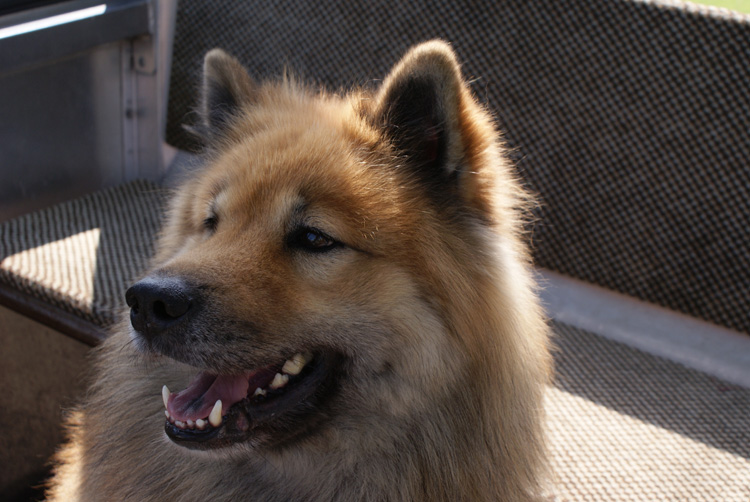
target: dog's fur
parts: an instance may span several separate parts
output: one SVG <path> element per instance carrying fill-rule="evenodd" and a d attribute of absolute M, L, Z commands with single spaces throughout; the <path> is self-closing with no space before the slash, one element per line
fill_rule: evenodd
<path fill-rule="evenodd" d="M 312 92 L 289 77 L 271 83 L 256 84 L 235 59 L 216 49 L 206 56 L 200 132 L 207 145 L 205 165 L 174 197 L 149 277 L 180 277 L 198 285 L 208 298 L 205 307 L 169 345 L 154 345 L 125 321 L 104 344 L 98 355 L 97 378 L 84 405 L 72 415 L 69 444 L 61 451 L 48 494 L 51 500 L 294 500 L 517 501 L 538 500 L 545 469 L 541 395 L 550 370 L 547 329 L 534 290 L 527 251 L 521 240 L 523 219 L 529 200 L 515 179 L 488 113 L 472 98 L 450 46 L 437 40 L 414 47 L 395 67 L 376 92 L 357 91 L 344 95 Z M 232 374 L 265 365 L 299 351 L 329 349 L 340 356 L 333 390 L 303 412 L 304 420 L 281 421 L 276 433 L 261 432 L 251 440 L 204 452 L 181 447 L 165 436 L 161 385 L 182 389 L 199 369 Z M 298 226 L 320 230 L 329 248 L 314 253 L 289 241 Z"/>

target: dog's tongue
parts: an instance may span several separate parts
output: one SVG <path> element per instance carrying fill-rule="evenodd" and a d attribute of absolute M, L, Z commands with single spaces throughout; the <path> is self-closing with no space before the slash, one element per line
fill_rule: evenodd
<path fill-rule="evenodd" d="M 214 375 L 206 373 L 201 373 L 191 382 L 187 388 L 177 393 L 173 393 L 168 397 L 167 409 L 173 418 L 182 421 L 204 419 L 208 416 L 217 400 L 221 400 L 224 411 L 247 396 L 249 381 L 255 372 L 249 372 L 238 375 Z"/>

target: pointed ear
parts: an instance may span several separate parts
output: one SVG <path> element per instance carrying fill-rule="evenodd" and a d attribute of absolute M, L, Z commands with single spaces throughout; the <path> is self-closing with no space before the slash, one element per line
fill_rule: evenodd
<path fill-rule="evenodd" d="M 375 120 L 384 128 L 397 150 L 407 158 L 407 162 L 424 179 L 431 182 L 449 179 L 462 165 L 464 153 L 460 120 L 462 101 L 465 88 L 455 55 L 449 45 L 441 41 L 430 41 L 412 48 L 392 70 L 385 80 L 375 99 Z"/>
<path fill-rule="evenodd" d="M 207 53 L 204 60 L 202 97 L 200 107 L 201 126 L 199 131 L 201 136 L 206 136 L 210 139 L 223 134 L 233 122 L 243 106 L 252 102 L 256 86 L 254 82 L 243 67 L 237 60 L 220 49 L 213 49 Z"/>

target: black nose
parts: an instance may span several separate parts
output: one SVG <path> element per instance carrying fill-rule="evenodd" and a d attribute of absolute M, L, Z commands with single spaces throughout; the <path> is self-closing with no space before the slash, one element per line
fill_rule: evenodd
<path fill-rule="evenodd" d="M 127 304 L 131 309 L 130 316 L 132 326 L 140 333 L 149 338 L 157 336 L 168 330 L 173 329 L 184 323 L 195 306 L 194 293 L 192 288 L 183 280 L 178 277 L 146 277 L 128 289 L 125 296 Z"/>

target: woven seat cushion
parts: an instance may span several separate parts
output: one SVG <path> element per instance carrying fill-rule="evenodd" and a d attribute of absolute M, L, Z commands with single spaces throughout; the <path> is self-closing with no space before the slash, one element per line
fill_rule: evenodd
<path fill-rule="evenodd" d="M 144 181 L 136 182 L 101 191 L 8 221 L 0 224 L 0 283 L 102 327 L 112 324 L 123 305 L 124 292 L 132 280 L 141 273 L 153 251 L 154 240 L 162 217 L 163 191 L 155 185 Z"/>
<path fill-rule="evenodd" d="M 556 382 L 548 390 L 546 398 L 547 423 L 555 478 L 554 488 L 560 499 L 570 501 L 642 502 L 661 501 L 688 502 L 746 502 L 750 500 L 750 389 L 730 385 L 697 371 L 560 323 L 553 323 L 559 350 L 555 352 Z"/>
<path fill-rule="evenodd" d="M 278 76 L 286 66 L 333 89 L 352 84 L 373 85 L 411 44 L 437 36 L 453 43 L 475 92 L 494 112 L 526 182 L 541 197 L 533 238 L 536 262 L 543 267 L 750 334 L 750 205 L 750 140 L 750 21 L 750 17 L 669 0 L 481 0 L 469 2 L 430 1 L 352 0 L 347 2 L 194 0 L 179 3 L 170 93 L 168 140 L 183 149 L 194 145 L 181 126 L 192 121 L 204 52 L 218 45 L 234 53 L 258 77 Z"/>

